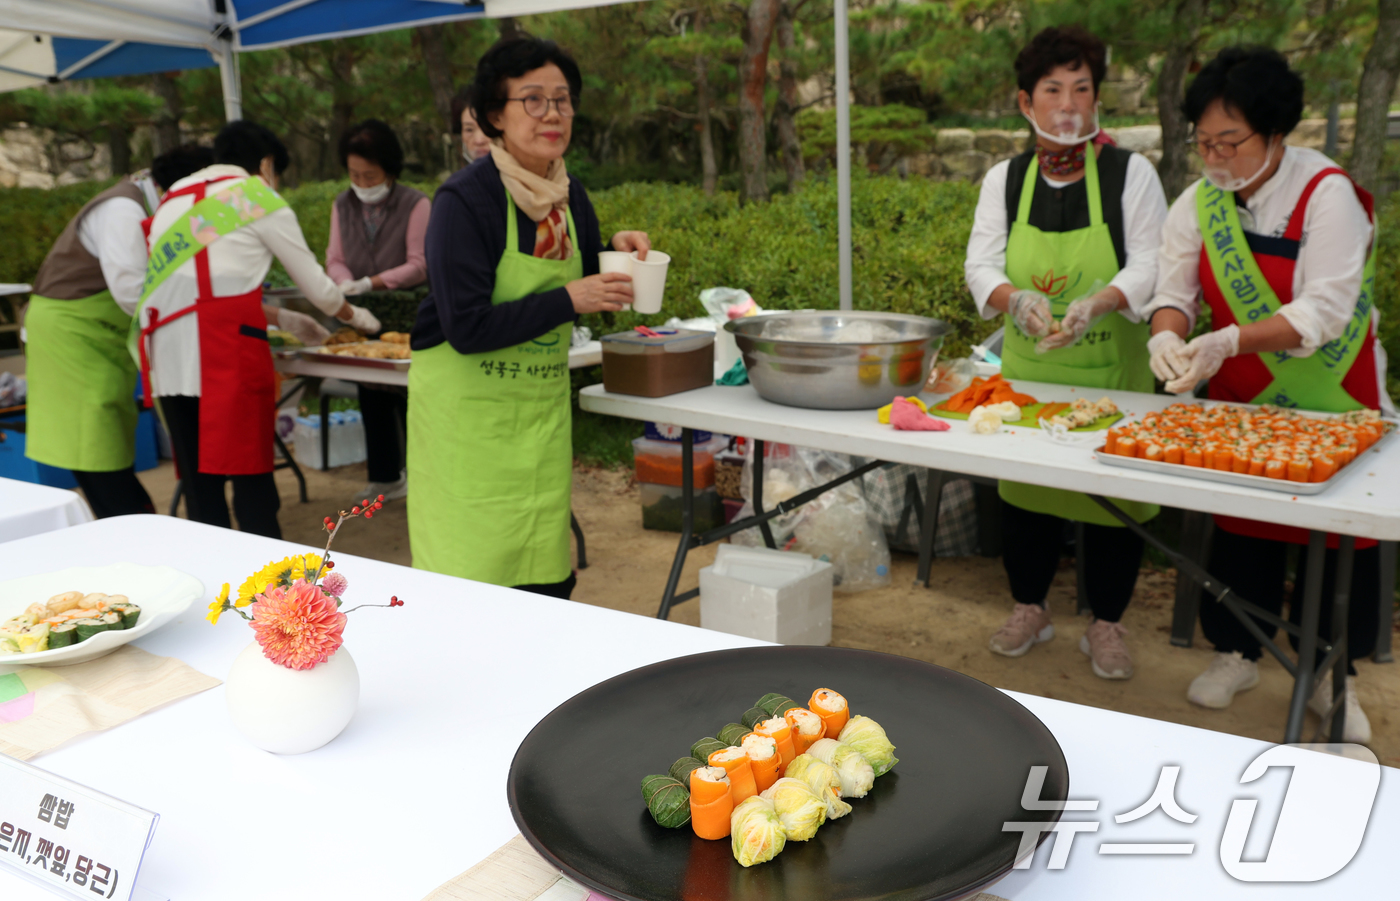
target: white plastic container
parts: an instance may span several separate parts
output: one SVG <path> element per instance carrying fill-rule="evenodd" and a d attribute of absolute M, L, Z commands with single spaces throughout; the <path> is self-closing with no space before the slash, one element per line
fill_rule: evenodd
<path fill-rule="evenodd" d="M 366 459 L 365 435 L 361 413 L 355 409 L 329 414 L 329 466 L 335 467 L 362 462 Z M 321 422 L 318 416 L 297 417 L 293 433 L 296 458 L 302 465 L 318 470 L 322 467 L 321 446 Z"/>
<path fill-rule="evenodd" d="M 714 565 L 700 569 L 700 612 L 702 628 L 785 644 L 826 645 L 831 642 L 833 576 L 831 564 L 805 554 L 724 544 L 719 547 Z"/>

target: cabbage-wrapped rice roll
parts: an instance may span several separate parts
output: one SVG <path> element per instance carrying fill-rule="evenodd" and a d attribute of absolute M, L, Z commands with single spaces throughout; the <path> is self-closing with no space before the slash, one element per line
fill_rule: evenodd
<path fill-rule="evenodd" d="M 816 759 L 809 754 L 803 754 L 794 759 L 787 769 L 786 777 L 803 781 L 823 798 L 827 806 L 826 818 L 835 820 L 851 812 L 852 806 L 841 799 L 841 783 L 838 775 L 833 767 Z"/>
<path fill-rule="evenodd" d="M 808 754 L 835 769 L 841 782 L 841 793 L 843 798 L 862 798 L 873 786 L 875 776 L 872 765 L 854 748 L 833 739 L 826 738 L 818 741 L 809 748 Z"/>
<path fill-rule="evenodd" d="M 841 730 L 838 741 L 854 748 L 871 764 L 875 777 L 881 776 L 888 772 L 899 762 L 894 755 L 895 746 L 890 742 L 884 729 L 877 723 L 868 717 L 858 715 L 851 718 Z"/>
<path fill-rule="evenodd" d="M 735 808 L 731 816 L 730 828 L 733 856 L 743 867 L 748 867 L 769 861 L 782 851 L 787 839 L 786 833 L 773 802 L 758 795 L 747 799 Z"/>
<path fill-rule="evenodd" d="M 760 795 L 774 803 L 775 809 L 788 839 L 794 841 L 807 841 L 815 835 L 819 827 L 825 822 L 828 806 L 825 800 L 805 782 L 794 778 L 781 778 Z"/>

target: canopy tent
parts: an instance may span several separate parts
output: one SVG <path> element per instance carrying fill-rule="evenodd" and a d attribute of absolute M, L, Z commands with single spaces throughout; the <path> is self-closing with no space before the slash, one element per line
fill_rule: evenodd
<path fill-rule="evenodd" d="M 633 0 L 485 0 L 476 4 L 457 0 L 0 0 L 0 85 L 0 91 L 72 79 L 137 74 L 216 66 L 221 69 L 227 119 L 242 118 L 240 86 L 237 53 L 464 19 L 521 16 L 592 7 Z M 848 31 L 847 0 L 834 0 L 835 14 L 838 210 L 840 309 L 852 308 Z"/>

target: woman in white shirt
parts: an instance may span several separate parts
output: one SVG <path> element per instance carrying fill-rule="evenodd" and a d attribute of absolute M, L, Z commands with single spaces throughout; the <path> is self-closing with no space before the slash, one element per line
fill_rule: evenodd
<path fill-rule="evenodd" d="M 1099 388 L 1153 391 L 1146 349 L 1147 327 L 1139 312 L 1151 298 L 1161 222 L 1167 207 L 1155 170 L 1146 158 L 1097 140 L 1097 91 L 1106 71 L 1106 47 L 1097 37 L 1077 27 L 1044 29 L 1015 59 L 1021 109 L 1037 135 L 1034 149 L 992 168 L 983 182 L 965 265 L 967 284 L 983 318 L 1004 315 L 1003 374 L 1008 378 Z M 1018 657 L 1054 633 L 1045 599 L 1059 562 L 1068 522 L 1083 522 L 1088 578 L 1086 592 L 1095 617 L 1079 643 L 1097 676 L 1113 680 L 1131 677 L 1132 661 L 1119 620 L 1132 595 L 1143 551 L 1143 540 L 1083 494 L 1004 481 L 999 484 L 1005 552 L 1003 559 L 1015 604 L 1012 615 L 988 643 L 993 653 Z M 1117 505 L 1140 523 L 1156 515 L 1157 506 L 1119 500 Z"/>
<path fill-rule="evenodd" d="M 140 366 L 148 398 L 156 398 L 171 439 L 190 519 L 224 527 L 231 526 L 224 485 L 230 479 L 234 487 L 234 511 L 240 530 L 280 538 L 277 514 L 280 503 L 273 475 L 273 430 L 276 401 L 275 377 L 266 332 L 267 324 L 285 324 L 301 315 L 261 305 L 261 286 L 275 255 L 312 305 L 364 332 L 378 332 L 379 324 L 367 310 L 349 305 L 308 248 L 294 212 L 276 192 L 279 176 L 289 162 L 285 146 L 266 128 L 245 120 L 226 125 L 214 139 L 215 163 L 174 184 L 151 221 L 151 251 L 144 287 L 133 325 L 131 349 Z"/>
<path fill-rule="evenodd" d="M 1194 126 L 1193 145 L 1204 161 L 1206 178 L 1189 186 L 1172 205 L 1164 230 L 1156 294 L 1150 305 L 1152 368 L 1172 393 L 1190 392 L 1205 378 L 1212 399 L 1336 412 L 1387 408 L 1384 352 L 1375 337 L 1379 317 L 1373 305 L 1372 200 L 1336 163 L 1317 151 L 1283 145 L 1303 113 L 1304 84 L 1279 53 L 1266 48 L 1223 49 L 1199 74 L 1186 94 L 1185 113 Z M 1307 545 L 1305 530 L 1216 515 L 1210 570 L 1239 596 L 1277 615 L 1282 608 L 1289 545 Z M 1202 630 L 1218 651 L 1208 670 L 1191 683 L 1188 699 L 1205 707 L 1227 708 L 1235 693 L 1257 685 L 1260 642 L 1214 598 L 1202 598 Z M 1372 653 L 1378 621 L 1379 551 L 1374 541 L 1356 541 L 1347 652 L 1352 660 Z M 1346 726 L 1347 741 L 1369 741 L 1370 729 L 1348 676 Z M 1329 623 L 1337 552 L 1327 551 L 1321 623 Z M 1212 330 L 1187 343 L 1184 339 L 1194 327 L 1201 296 L 1210 305 Z M 1331 700 L 1330 677 L 1313 698 L 1314 709 L 1325 711 Z M 1300 553 L 1294 585 L 1304 584 L 1308 554 Z M 1264 633 L 1272 637 L 1275 626 L 1256 619 Z M 1291 604 L 1291 619 L 1298 622 L 1302 604 Z M 1337 548 L 1338 536 L 1329 535 L 1328 548 Z"/>

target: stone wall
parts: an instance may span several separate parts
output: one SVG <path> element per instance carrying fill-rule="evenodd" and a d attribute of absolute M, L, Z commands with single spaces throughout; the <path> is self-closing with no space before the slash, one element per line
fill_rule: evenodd
<path fill-rule="evenodd" d="M 991 167 L 1024 151 L 1029 145 L 1030 131 L 976 130 L 957 128 L 939 130 L 929 152 L 908 156 L 898 161 L 897 168 L 902 174 L 925 176 L 939 181 L 962 180 L 977 184 Z M 1157 124 L 1104 129 L 1121 147 L 1143 154 L 1155 165 L 1162 157 L 1161 128 Z M 1322 150 L 1326 142 L 1326 119 L 1308 119 L 1302 121 L 1288 139 L 1287 144 Z M 1346 158 L 1350 153 L 1355 130 L 1354 119 L 1339 122 L 1339 142 L 1337 158 Z M 1192 154 L 1192 171 L 1199 171 L 1199 159 Z"/>
<path fill-rule="evenodd" d="M 26 187 L 47 189 L 88 180 L 111 178 L 107 147 L 79 142 L 59 142 L 51 132 L 19 124 L 0 129 L 0 187 Z"/>

